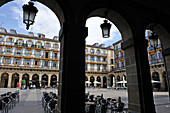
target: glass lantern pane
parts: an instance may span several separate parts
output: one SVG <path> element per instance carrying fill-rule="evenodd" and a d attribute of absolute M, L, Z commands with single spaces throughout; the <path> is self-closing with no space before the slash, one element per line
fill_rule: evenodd
<path fill-rule="evenodd" d="M 26 10 L 24 12 L 24 16 L 23 14 L 24 18 L 23 16 L 24 21 L 27 20 L 28 20 L 29 16 L 28 18 L 29 12 L 30 11 Z"/>
<path fill-rule="evenodd" d="M 103 37 L 106 37 L 104 38 L 108 37 L 108 29 L 109 28 L 105 27 L 103 29 Z"/>
<path fill-rule="evenodd" d="M 30 12 L 30 15 L 29 20 L 32 22 L 34 22 L 35 16 L 36 14 L 34 12 Z"/>

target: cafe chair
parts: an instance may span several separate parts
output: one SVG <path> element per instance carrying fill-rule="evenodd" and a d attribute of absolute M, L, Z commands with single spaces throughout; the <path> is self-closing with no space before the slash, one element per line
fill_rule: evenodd
<path fill-rule="evenodd" d="M 57 101 L 53 100 L 49 101 L 48 105 L 48 109 L 47 113 L 56 113 L 56 106 L 57 108 L 56 104 L 57 106 Z"/>

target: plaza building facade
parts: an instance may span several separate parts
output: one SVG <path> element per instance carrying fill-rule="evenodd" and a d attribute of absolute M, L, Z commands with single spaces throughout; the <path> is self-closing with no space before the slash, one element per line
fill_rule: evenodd
<path fill-rule="evenodd" d="M 15 30 L 11 29 L 8 33 L 5 28 L 0 28 L 0 83 L 0 87 L 16 87 L 17 83 L 21 83 L 22 80 L 25 80 L 27 87 L 31 84 L 36 85 L 36 87 L 42 87 L 46 86 L 51 87 L 58 84 L 59 78 L 59 71 L 60 51 L 60 44 L 56 36 L 52 39 L 45 38 L 45 35 L 39 33 L 38 36 L 34 36 L 34 33 L 30 32 L 29 31 L 28 35 L 18 34 Z M 85 49 L 86 53 L 85 60 L 86 58 L 85 64 L 86 73 L 85 71 L 86 82 L 87 81 L 91 82 L 86 84 L 86 86 L 91 86 L 93 87 L 98 86 L 106 88 L 108 84 L 108 73 L 114 71 L 114 50 L 112 45 L 107 47 L 103 44 L 96 43 L 92 45 L 86 45 Z M 96 80 L 100 83 L 95 83 Z"/>
<path fill-rule="evenodd" d="M 36 85 L 36 87 L 45 86 L 45 85 L 50 86 L 56 85 L 56 83 L 59 78 L 58 72 L 59 68 L 60 48 L 60 44 L 57 39 L 57 37 L 54 37 L 54 39 L 49 39 L 45 38 L 45 35 L 39 33 L 37 37 L 31 32 L 29 32 L 28 35 L 18 34 L 15 30 L 11 29 L 8 33 L 5 28 L 0 28 L 0 79 L 0 87 L 16 87 L 17 83 L 21 83 L 22 80 L 25 80 L 26 84 L 26 86 L 29 86 L 31 82 L 31 84 Z"/>
<path fill-rule="evenodd" d="M 164 59 L 162 53 L 162 49 L 161 42 L 158 38 L 158 46 L 155 50 L 151 45 L 150 41 L 147 37 L 151 35 L 151 31 L 149 30 L 147 30 L 146 33 L 146 38 L 148 41 L 147 54 L 148 52 L 148 60 L 150 67 L 150 72 L 152 83 L 153 88 L 157 88 L 163 90 L 168 90 L 167 85 L 167 79 L 165 71 Z M 117 87 L 121 86 L 125 87 L 127 86 L 126 81 L 126 73 L 125 56 L 124 52 L 121 47 L 121 44 L 124 42 L 121 40 L 113 44 L 114 48 L 115 58 L 115 70 L 109 74 L 108 73 L 110 80 L 110 85 L 108 86 Z M 122 83 L 116 83 L 120 81 L 122 81 Z"/>

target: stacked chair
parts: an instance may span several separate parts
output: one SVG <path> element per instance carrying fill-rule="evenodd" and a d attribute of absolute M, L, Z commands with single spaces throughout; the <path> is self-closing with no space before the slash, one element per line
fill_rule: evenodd
<path fill-rule="evenodd" d="M 42 105 L 45 113 L 56 113 L 56 106 L 58 101 L 58 97 L 56 93 L 50 92 L 51 93 L 43 92 L 42 101 Z"/>
<path fill-rule="evenodd" d="M 8 92 L 0 95 L 0 111 L 3 113 L 8 113 L 10 109 L 11 109 L 17 105 L 15 104 L 19 102 L 19 91 L 15 91 L 17 92 Z"/>
<path fill-rule="evenodd" d="M 107 111 L 108 110 L 109 110 L 115 113 L 120 112 L 118 113 L 123 113 L 128 111 L 129 110 L 124 108 L 125 104 L 126 103 L 121 102 L 121 98 L 119 97 L 117 100 L 112 98 L 103 98 L 103 95 L 99 96 L 101 95 L 96 96 L 96 97 L 93 95 L 85 95 L 85 112 L 88 113 L 106 113 Z M 89 103 L 93 102 L 95 103 L 91 104 Z"/>

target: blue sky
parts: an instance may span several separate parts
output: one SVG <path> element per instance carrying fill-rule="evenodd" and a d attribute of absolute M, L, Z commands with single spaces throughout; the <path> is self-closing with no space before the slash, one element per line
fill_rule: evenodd
<path fill-rule="evenodd" d="M 22 6 L 25 4 L 27 4 L 29 0 L 15 0 L 13 1 L 8 3 L 0 7 L 0 27 L 2 27 L 6 28 L 9 33 L 10 29 L 14 29 L 20 34 L 28 34 L 29 31 L 34 32 L 35 35 L 37 35 L 37 33 L 41 33 L 45 34 L 47 38 L 51 38 L 51 40 L 54 36 L 58 36 L 59 30 L 60 30 L 60 26 L 58 18 L 56 16 L 49 8 L 42 4 L 38 2 L 33 3 L 35 4 L 35 5 L 38 9 L 39 10 L 35 19 L 35 23 L 32 25 L 31 25 L 29 30 L 26 30 L 26 27 L 22 20 L 23 18 Z M 86 39 L 86 43 L 89 44 L 99 43 L 100 44 L 105 44 L 105 46 L 107 46 L 111 45 L 121 39 L 121 35 L 115 25 L 110 22 L 112 24 L 110 38 L 104 39 L 103 37 L 102 39 L 102 34 L 100 26 L 104 19 L 99 17 L 95 17 L 87 19 L 86 26 L 87 28 L 88 26 L 88 36 Z M 43 15 L 47 15 L 48 13 L 48 17 Z"/>

